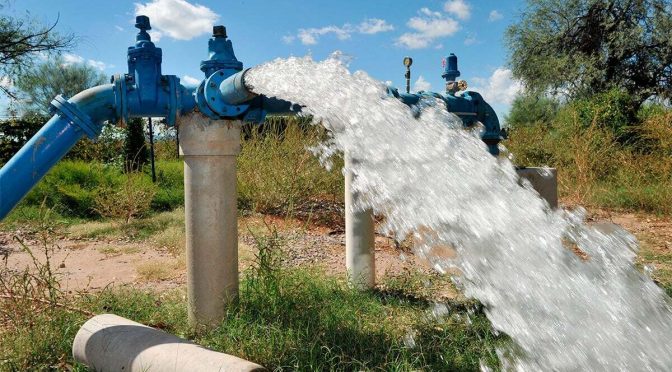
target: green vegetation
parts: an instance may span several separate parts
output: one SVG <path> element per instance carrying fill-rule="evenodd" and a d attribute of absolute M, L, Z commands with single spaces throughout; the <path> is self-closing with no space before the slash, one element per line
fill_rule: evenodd
<path fill-rule="evenodd" d="M 59 94 L 69 98 L 86 89 L 106 83 L 108 79 L 106 75 L 98 69 L 83 62 L 73 63 L 66 61 L 61 55 L 55 58 L 47 60 L 21 72 L 16 81 L 16 86 L 20 92 L 20 96 L 24 99 L 21 103 L 22 109 L 27 112 L 34 112 L 45 116 L 49 114 L 50 104 L 54 98 Z"/>
<path fill-rule="evenodd" d="M 668 0 L 572 0 L 528 0 L 519 20 L 508 28 L 506 38 L 509 49 L 509 60 L 514 76 L 523 81 L 528 89 L 540 95 L 548 92 L 565 94 L 571 99 L 584 99 L 616 89 L 629 93 L 628 114 L 634 114 L 644 102 L 654 96 L 663 100 L 672 96 L 672 68 L 672 2 Z"/>
<path fill-rule="evenodd" d="M 133 118 L 128 121 L 126 131 L 126 136 L 124 144 L 124 171 L 129 172 L 133 172 L 140 171 L 149 161 L 149 153 L 145 139 L 144 126 L 144 120 L 141 118 Z"/>
<path fill-rule="evenodd" d="M 306 209 L 315 200 L 340 201 L 343 193 L 343 179 L 340 170 L 342 160 L 335 159 L 336 165 L 327 171 L 307 149 L 326 137 L 324 130 L 299 119 L 283 120 L 271 119 L 261 131 L 252 131 L 242 143 L 242 151 L 238 159 L 238 184 L 239 206 L 243 209 L 259 212 L 286 215 L 297 209 Z M 183 165 L 181 160 L 157 160 L 157 184 L 152 186 L 149 170 L 145 167 L 141 174 L 124 174 L 124 164 L 76 160 L 66 160 L 58 163 L 28 195 L 8 220 L 13 221 L 31 218 L 30 207 L 37 207 L 43 204 L 68 218 L 88 218 L 110 217 L 130 223 L 134 217 L 173 210 L 184 205 Z"/>
<path fill-rule="evenodd" d="M 555 114 L 538 116 L 536 112 L 548 112 L 548 100 L 537 100 L 539 107 L 530 111 L 530 116 L 524 115 L 524 110 L 531 104 L 529 99 L 516 100 L 512 111 L 516 116 L 505 145 L 514 156 L 514 162 L 519 165 L 532 166 L 544 165 L 558 168 L 559 186 L 560 195 L 565 201 L 603 207 L 645 211 L 663 214 L 672 214 L 672 180 L 669 175 L 672 170 L 672 111 L 652 104 L 643 106 L 634 120 L 628 117 L 629 106 L 623 104 L 629 100 L 617 89 L 596 96 L 591 99 L 575 100 L 560 106 Z"/>
<path fill-rule="evenodd" d="M 277 370 L 478 370 L 480 363 L 497 367 L 495 348 L 507 345 L 507 338 L 493 334 L 489 323 L 479 306 L 473 303 L 454 301 L 435 305 L 431 298 L 406 287 L 397 287 L 398 279 L 387 287 L 395 289 L 362 292 L 348 288 L 345 283 L 314 269 L 286 269 L 280 266 L 281 246 L 277 234 L 257 236 L 256 263 L 243 274 L 239 301 L 230 308 L 221 324 L 213 330 L 192 329 L 187 326 L 184 292 L 176 290 L 160 294 L 126 288 L 74 295 L 62 293 L 56 277 L 46 265 L 36 262 L 36 274 L 10 274 L 7 269 L 0 269 L 0 330 L 0 370 L 85 369 L 73 362 L 70 353 L 71 343 L 78 328 L 93 314 L 113 313 L 192 340 L 209 348 L 240 356 Z M 149 266 L 145 275 L 155 276 L 165 274 Z M 45 248 L 49 252 L 49 244 L 45 239 Z"/>

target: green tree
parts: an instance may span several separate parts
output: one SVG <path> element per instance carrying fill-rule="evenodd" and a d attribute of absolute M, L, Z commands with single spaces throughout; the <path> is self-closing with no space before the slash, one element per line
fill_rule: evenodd
<path fill-rule="evenodd" d="M 31 114 L 25 115 L 19 118 L 12 118 L 0 121 L 0 164 L 7 162 L 41 127 L 45 122 L 45 118 L 40 115 Z"/>
<path fill-rule="evenodd" d="M 635 110 L 650 97 L 672 98 L 672 0 L 528 0 L 526 8 L 519 21 L 508 28 L 506 38 L 510 52 L 509 60 L 515 77 L 521 79 L 530 91 L 563 93 L 572 98 L 585 98 L 597 93 L 604 92 L 617 88 L 629 94 Z"/>
<path fill-rule="evenodd" d="M 131 118 L 127 124 L 127 132 L 124 147 L 124 167 L 126 172 L 133 172 L 141 170 L 143 166 L 147 164 L 148 160 L 148 152 L 145 140 L 144 131 L 144 121 L 140 118 Z"/>
<path fill-rule="evenodd" d="M 72 47 L 74 42 L 74 35 L 60 34 L 55 31 L 56 22 L 50 26 L 44 26 L 30 19 L 22 19 L 11 17 L 6 14 L 0 14 L 0 76 L 5 84 L 0 84 L 0 91 L 14 99 L 14 93 L 8 81 L 19 75 L 27 68 L 31 67 L 36 56 L 40 53 L 50 53 Z M 7 6 L 0 3 L 0 10 L 4 10 Z"/>
<path fill-rule="evenodd" d="M 529 95 L 521 95 L 515 98 L 511 106 L 510 112 L 506 117 L 506 122 L 509 127 L 516 127 L 530 125 L 541 124 L 550 125 L 551 121 L 555 118 L 560 107 L 560 103 L 555 99 L 541 96 Z"/>
<path fill-rule="evenodd" d="M 32 67 L 20 75 L 16 81 L 16 86 L 21 91 L 22 107 L 26 112 L 36 112 L 42 114 L 48 114 L 51 100 L 60 93 L 69 98 L 88 88 L 105 83 L 107 79 L 103 73 L 94 67 L 81 63 L 68 63 L 59 55 L 54 59 Z"/>

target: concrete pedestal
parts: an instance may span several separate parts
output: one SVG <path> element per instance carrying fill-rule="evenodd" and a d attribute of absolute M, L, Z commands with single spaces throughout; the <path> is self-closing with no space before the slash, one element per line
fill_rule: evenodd
<path fill-rule="evenodd" d="M 557 170 L 553 168 L 525 167 L 517 168 L 517 172 L 520 177 L 528 180 L 543 199 L 547 201 L 550 207 L 554 209 L 558 207 L 558 195 Z"/>
<path fill-rule="evenodd" d="M 345 218 L 346 250 L 346 266 L 349 283 L 354 287 L 360 289 L 367 289 L 375 286 L 375 236 L 373 212 L 369 209 L 361 211 L 355 211 L 353 206 L 359 195 L 350 188 L 356 176 L 350 172 L 346 172 L 345 177 Z M 344 159 L 347 170 L 354 160 L 345 154 Z"/>
<path fill-rule="evenodd" d="M 189 321 L 193 325 L 215 325 L 224 317 L 226 305 L 237 297 L 239 277 L 238 272 L 237 200 L 236 183 L 236 157 L 240 152 L 240 122 L 213 120 L 197 113 L 181 118 L 179 125 L 180 133 L 180 153 L 184 159 L 186 247 L 188 306 Z"/>

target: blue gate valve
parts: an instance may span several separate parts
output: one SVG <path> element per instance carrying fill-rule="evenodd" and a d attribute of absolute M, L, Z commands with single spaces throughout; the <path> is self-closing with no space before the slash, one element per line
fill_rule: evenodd
<path fill-rule="evenodd" d="M 150 116 L 165 117 L 168 125 L 173 126 L 180 113 L 190 111 L 195 105 L 193 95 L 190 89 L 181 85 L 178 78 L 173 75 L 162 75 L 161 71 L 162 55 L 162 50 L 154 45 L 148 32 L 151 28 L 149 18 L 145 16 L 137 16 L 135 27 L 139 29 L 134 46 L 130 46 L 127 53 L 128 73 L 113 76 L 111 82 L 115 87 L 115 94 L 117 98 L 116 107 L 117 118 L 123 121 L 127 121 L 129 117 L 143 117 Z"/>

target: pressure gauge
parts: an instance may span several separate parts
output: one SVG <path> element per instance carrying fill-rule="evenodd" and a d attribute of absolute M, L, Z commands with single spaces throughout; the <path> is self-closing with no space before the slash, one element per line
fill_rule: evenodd
<path fill-rule="evenodd" d="M 409 67 L 412 65 L 413 61 L 411 57 L 404 57 L 403 62 L 404 66 Z"/>

